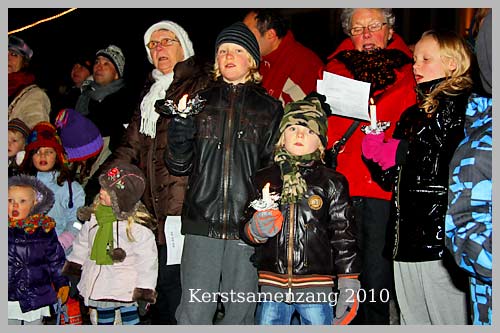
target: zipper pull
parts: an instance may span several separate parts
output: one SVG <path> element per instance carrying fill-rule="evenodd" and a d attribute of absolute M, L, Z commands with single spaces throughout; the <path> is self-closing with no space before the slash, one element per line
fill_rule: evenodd
<path fill-rule="evenodd" d="M 291 291 L 291 286 L 290 288 L 289 286 L 288 291 L 285 298 L 285 303 L 292 303 L 293 301 L 293 295 Z"/>

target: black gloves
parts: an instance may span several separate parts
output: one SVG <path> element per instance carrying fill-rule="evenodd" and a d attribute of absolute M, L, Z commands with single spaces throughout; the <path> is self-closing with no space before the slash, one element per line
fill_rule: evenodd
<path fill-rule="evenodd" d="M 182 118 L 182 117 L 177 116 L 173 117 L 168 126 L 168 131 L 167 135 L 168 141 L 168 145 L 170 152 L 174 155 L 185 155 L 191 152 L 194 138 L 196 131 L 195 125 L 193 117 Z"/>

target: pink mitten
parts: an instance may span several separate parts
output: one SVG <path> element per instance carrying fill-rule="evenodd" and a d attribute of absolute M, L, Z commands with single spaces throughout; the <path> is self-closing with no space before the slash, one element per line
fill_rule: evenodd
<path fill-rule="evenodd" d="M 376 154 L 378 154 L 379 151 L 384 143 L 384 135 L 385 134 L 382 133 L 378 134 L 366 134 L 362 141 L 362 152 L 363 156 L 367 159 L 373 159 Z"/>
<path fill-rule="evenodd" d="M 75 237 L 74 235 L 67 231 L 66 231 L 62 233 L 58 237 L 58 239 L 64 250 L 67 250 L 72 244 Z"/>
<path fill-rule="evenodd" d="M 396 164 L 396 154 L 397 150 L 400 140 L 390 138 L 387 142 L 382 144 L 382 149 L 380 149 L 379 153 L 374 155 L 373 161 L 377 163 L 381 166 L 382 170 L 386 170 L 392 167 Z"/>

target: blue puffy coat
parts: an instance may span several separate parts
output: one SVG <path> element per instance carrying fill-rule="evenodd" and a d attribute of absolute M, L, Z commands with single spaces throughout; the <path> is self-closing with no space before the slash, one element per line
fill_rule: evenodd
<path fill-rule="evenodd" d="M 67 278 L 61 275 L 62 268 L 65 262 L 65 256 L 64 251 L 58 240 L 57 235 L 53 227 L 49 230 L 45 230 L 41 227 L 36 228 L 34 232 L 30 234 L 20 227 L 8 227 L 8 301 L 18 301 L 23 312 L 34 310 L 57 302 L 57 297 L 56 292 L 60 287 L 69 285 Z"/>

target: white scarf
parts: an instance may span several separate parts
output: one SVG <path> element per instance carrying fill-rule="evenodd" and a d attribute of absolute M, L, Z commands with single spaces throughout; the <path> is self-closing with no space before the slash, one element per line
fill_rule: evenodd
<path fill-rule="evenodd" d="M 160 99 L 164 99 L 166 95 L 166 92 L 173 80 L 174 72 L 163 74 L 159 69 L 155 69 L 151 72 L 155 82 L 151 87 L 148 93 L 144 97 L 140 105 L 141 113 L 141 120 L 140 133 L 144 134 L 154 139 L 156 135 L 156 127 L 157 121 L 160 116 L 155 109 L 155 102 Z"/>

